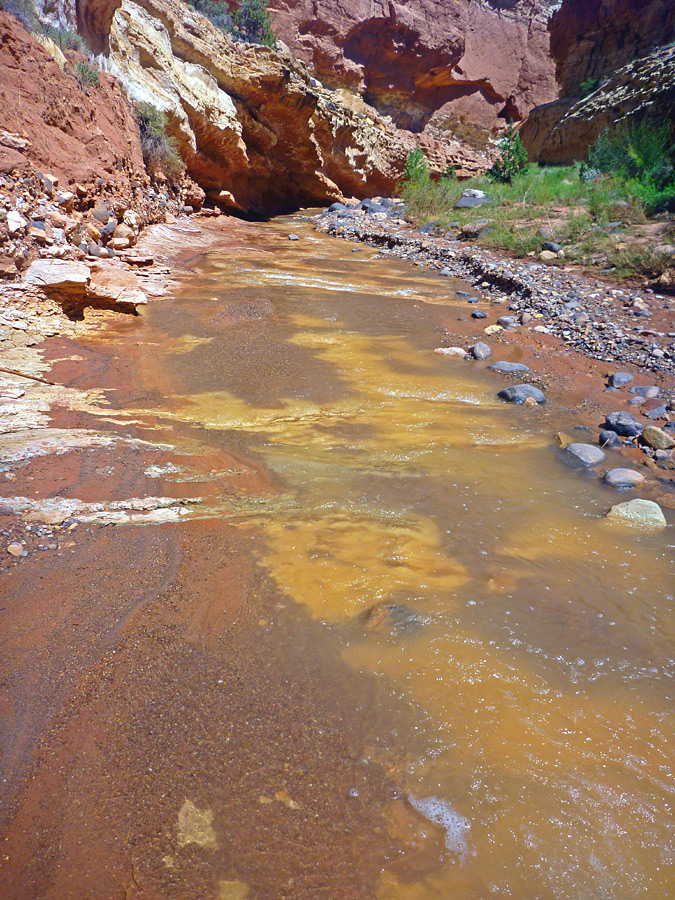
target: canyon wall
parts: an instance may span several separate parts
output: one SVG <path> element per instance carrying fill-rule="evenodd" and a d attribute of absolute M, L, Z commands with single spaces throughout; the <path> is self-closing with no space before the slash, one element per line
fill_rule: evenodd
<path fill-rule="evenodd" d="M 652 117 L 672 121 L 675 116 L 675 53 L 671 45 L 675 42 L 675 4 L 670 0 L 565 0 L 550 21 L 551 49 L 560 88 L 559 98 L 534 110 L 522 130 L 522 136 L 531 157 L 549 163 L 568 163 L 585 156 L 590 145 L 605 127 Z"/>
<path fill-rule="evenodd" d="M 401 176 L 407 153 L 416 145 L 417 137 L 392 125 L 354 93 L 327 89 L 282 45 L 275 49 L 233 41 L 197 12 L 175 0 L 78 0 L 77 4 L 60 6 L 59 18 L 77 30 L 100 55 L 107 69 L 121 81 L 133 102 L 148 102 L 165 113 L 170 134 L 174 137 L 189 174 L 202 186 L 211 201 L 247 212 L 266 214 L 358 196 L 392 193 Z M 478 173 L 487 166 L 487 156 L 449 139 L 424 134 L 422 142 L 433 171 L 441 171 L 451 163 L 462 177 Z"/>
<path fill-rule="evenodd" d="M 288 45 L 294 56 L 308 63 L 324 84 L 354 90 L 401 128 L 432 134 L 448 132 L 455 138 L 483 147 L 507 119 L 523 120 L 532 108 L 557 97 L 554 67 L 549 51 L 548 17 L 556 4 L 543 0 L 390 0 L 270 0 L 275 33 Z"/>

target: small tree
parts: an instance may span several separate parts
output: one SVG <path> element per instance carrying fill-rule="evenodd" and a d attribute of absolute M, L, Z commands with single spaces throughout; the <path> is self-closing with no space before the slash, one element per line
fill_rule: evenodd
<path fill-rule="evenodd" d="M 419 144 L 409 152 L 404 167 L 404 180 L 408 182 L 420 182 L 428 179 L 429 175 L 428 166 L 423 152 Z"/>
<path fill-rule="evenodd" d="M 492 181 L 510 184 L 517 173 L 526 171 L 528 164 L 527 153 L 517 130 L 511 121 L 498 144 L 501 154 L 486 174 Z"/>

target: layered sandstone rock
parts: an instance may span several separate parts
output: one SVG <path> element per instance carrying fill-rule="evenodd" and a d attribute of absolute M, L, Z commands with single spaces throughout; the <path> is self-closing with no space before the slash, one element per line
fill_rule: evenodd
<path fill-rule="evenodd" d="M 272 0 L 271 7 L 275 30 L 296 56 L 311 65 L 320 79 L 330 86 L 346 86 L 362 95 L 380 111 L 391 116 L 396 125 L 419 132 L 427 127 L 432 135 L 440 129 L 475 145 L 484 145 L 506 119 L 521 121 L 534 106 L 553 100 L 557 95 L 553 63 L 549 55 L 548 15 L 556 4 L 549 0 L 467 0 L 343 0 Z"/>
<path fill-rule="evenodd" d="M 408 151 L 415 145 L 416 137 L 394 127 L 355 95 L 328 90 L 311 76 L 304 64 L 295 62 L 283 44 L 278 50 L 234 42 L 196 12 L 176 0 L 78 0 L 77 25 L 88 39 L 96 39 L 111 72 L 121 80 L 133 101 L 148 101 L 163 111 L 192 177 L 205 189 L 210 199 L 248 212 L 269 213 L 358 195 L 391 194 L 400 178 Z M 425 135 L 423 144 L 433 169 L 440 171 L 448 164 L 456 164 L 460 175 L 472 175 L 486 167 L 485 154 L 465 150 L 457 143 Z"/>
<path fill-rule="evenodd" d="M 556 74 L 560 89 L 559 99 L 534 110 L 523 128 L 522 136 L 531 157 L 550 163 L 568 163 L 585 156 L 590 145 L 606 126 L 636 121 L 649 116 L 672 118 L 675 111 L 675 55 L 670 45 L 675 41 L 675 4 L 670 0 L 565 0 L 550 21 L 551 51 L 556 63 Z M 590 96 L 581 96 L 590 89 Z"/>

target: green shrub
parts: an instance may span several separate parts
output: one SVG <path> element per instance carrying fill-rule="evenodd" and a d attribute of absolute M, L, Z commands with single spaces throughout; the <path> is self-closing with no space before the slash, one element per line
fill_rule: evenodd
<path fill-rule="evenodd" d="M 229 4 L 220 0 L 189 0 L 189 5 L 207 18 L 216 27 L 226 33 L 231 34 L 233 27 L 232 16 L 230 12 Z"/>
<path fill-rule="evenodd" d="M 146 167 L 151 174 L 156 174 L 161 171 L 171 181 L 177 180 L 184 170 L 185 166 L 177 150 L 175 139 L 167 134 L 166 130 L 167 124 L 165 113 L 148 103 L 143 102 L 136 105 L 135 112 L 139 128 L 141 147 Z"/>
<path fill-rule="evenodd" d="M 236 40 L 240 40 L 269 46 L 273 47 L 276 43 L 269 14 L 267 0 L 244 0 L 235 11 L 231 12 L 230 5 L 222 0 L 187 0 L 190 6 L 202 14 L 216 27 Z"/>
<path fill-rule="evenodd" d="M 500 157 L 486 173 L 491 181 L 510 184 L 514 176 L 520 172 L 526 171 L 528 164 L 527 154 L 519 134 L 511 122 L 498 143 L 501 153 Z"/>
<path fill-rule="evenodd" d="M 85 52 L 85 46 L 81 37 L 77 34 L 67 29 L 59 28 L 49 25 L 45 25 L 42 29 L 45 35 L 51 39 L 62 51 L 69 50 L 80 52 Z"/>
<path fill-rule="evenodd" d="M 98 87 L 100 83 L 99 72 L 91 68 L 85 61 L 79 61 L 74 68 L 74 73 L 85 93 L 88 87 Z"/>
<path fill-rule="evenodd" d="M 600 83 L 599 79 L 589 79 L 582 82 L 579 86 L 578 92 L 580 97 L 584 98 L 588 96 L 594 92 L 598 87 Z"/>
<path fill-rule="evenodd" d="M 249 42 L 273 47 L 276 42 L 270 19 L 267 0 L 244 0 L 233 15 L 234 31 L 235 36 Z"/>
<path fill-rule="evenodd" d="M 582 177 L 593 182 L 594 192 L 599 199 L 611 189 L 615 194 L 640 205 L 647 214 L 652 215 L 661 212 L 675 210 L 675 139 L 672 127 L 667 124 L 646 121 L 629 127 L 604 130 L 590 148 L 587 158 L 582 167 Z"/>
<path fill-rule="evenodd" d="M 441 180 L 446 180 L 452 182 L 457 181 L 456 168 L 453 164 L 448 164 L 443 171 L 441 175 Z"/>
<path fill-rule="evenodd" d="M 415 148 L 408 153 L 404 167 L 404 180 L 408 182 L 416 182 L 425 180 L 429 178 L 429 171 L 425 156 L 419 144 Z"/>

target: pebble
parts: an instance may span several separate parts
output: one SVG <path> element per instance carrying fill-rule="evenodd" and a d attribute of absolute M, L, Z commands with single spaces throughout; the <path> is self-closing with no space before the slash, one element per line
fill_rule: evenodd
<path fill-rule="evenodd" d="M 618 467 L 611 469 L 604 474 L 603 482 L 607 485 L 619 489 L 627 489 L 634 488 L 641 485 L 645 480 L 644 475 L 631 469 Z"/>
<path fill-rule="evenodd" d="M 291 241 L 298 241 L 300 240 L 299 236 L 293 233 L 291 233 L 290 235 L 289 233 L 288 239 Z"/>
<path fill-rule="evenodd" d="M 540 389 L 528 384 L 521 384 L 503 389 L 497 395 L 500 399 L 520 405 L 530 398 L 538 404 L 543 404 L 546 400 L 545 394 Z"/>
<path fill-rule="evenodd" d="M 598 447 L 592 444 L 580 443 L 572 443 L 566 448 L 565 453 L 569 455 L 575 463 L 590 467 L 597 465 L 604 461 L 606 457 L 605 453 Z"/>
<path fill-rule="evenodd" d="M 483 310 L 476 310 L 471 313 L 471 317 L 475 319 L 483 319 L 487 318 L 487 312 Z"/>
<path fill-rule="evenodd" d="M 612 506 L 607 514 L 607 518 L 626 524 L 648 528 L 659 528 L 667 526 L 665 517 L 659 505 L 653 501 L 642 499 L 636 499 Z"/>
<path fill-rule="evenodd" d="M 478 342 L 469 349 L 469 353 L 474 359 L 483 360 L 490 357 L 492 353 L 490 346 L 484 342 Z"/>
<path fill-rule="evenodd" d="M 24 552 L 23 546 L 19 543 L 13 542 L 15 543 L 10 543 L 7 547 L 7 551 L 11 556 L 16 557 L 20 557 Z"/>
<path fill-rule="evenodd" d="M 498 324 L 505 328 L 509 328 L 514 326 L 518 323 L 516 317 L 510 316 L 502 316 L 497 319 L 497 324 Z"/>

